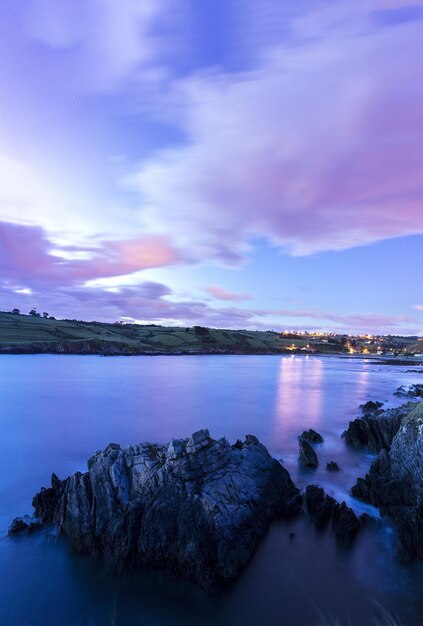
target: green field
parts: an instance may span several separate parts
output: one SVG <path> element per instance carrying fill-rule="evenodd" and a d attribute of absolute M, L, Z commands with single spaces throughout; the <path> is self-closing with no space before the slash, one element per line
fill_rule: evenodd
<path fill-rule="evenodd" d="M 180 327 L 165 327 L 149 325 L 121 324 L 60 320 L 1 312 L 0 317 L 0 353 L 24 353 L 39 352 L 120 354 L 201 353 L 266 353 L 285 352 L 292 343 L 280 337 L 279 333 L 268 331 L 209 329 L 201 327 L 184 328 Z"/>

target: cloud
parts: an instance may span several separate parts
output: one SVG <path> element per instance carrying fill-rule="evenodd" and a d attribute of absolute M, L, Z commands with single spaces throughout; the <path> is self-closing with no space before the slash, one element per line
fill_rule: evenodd
<path fill-rule="evenodd" d="M 173 265 L 183 260 L 181 253 L 164 237 L 147 236 L 121 241 L 104 241 L 92 248 L 73 246 L 54 249 L 45 231 L 40 228 L 20 224 L 0 223 L 0 265 L 2 269 L 0 287 L 2 309 L 18 307 L 25 311 L 35 306 L 58 317 L 107 320 L 126 318 L 156 323 L 189 325 L 200 324 L 215 327 L 259 329 L 293 327 L 296 320 L 301 320 L 302 329 L 325 328 L 345 332 L 405 332 L 412 335 L 419 331 L 409 325 L 418 323 L 409 316 L 393 316 L 363 313 L 339 314 L 314 308 L 294 309 L 275 309 L 243 308 L 235 306 L 215 306 L 203 301 L 181 296 L 163 283 L 142 280 L 136 285 L 109 286 L 92 282 L 104 277 L 123 277 L 147 268 Z M 246 300 L 250 295 L 229 292 L 217 285 L 210 285 L 207 290 L 215 299 L 225 302 Z"/>
<path fill-rule="evenodd" d="M 295 42 L 274 47 L 254 70 L 236 73 L 204 73 L 174 84 L 174 97 L 181 112 L 179 123 L 187 140 L 180 146 L 160 151 L 140 166 L 130 183 L 143 194 L 142 218 L 152 230 L 169 231 L 199 258 L 221 258 L 244 255 L 246 244 L 254 237 L 263 237 L 296 255 L 305 255 L 328 250 L 341 250 L 393 237 L 423 233 L 423 196 L 421 182 L 423 162 L 423 83 L 414 77 L 423 71 L 423 56 L 417 54 L 423 34 L 423 21 L 419 20 L 381 27 L 368 19 L 364 24 L 357 20 L 349 31 L 348 21 L 337 15 L 343 26 L 319 24 L 318 31 L 311 21 L 302 24 Z"/>
<path fill-rule="evenodd" d="M 413 309 L 417 310 L 418 311 L 423 311 L 423 305 L 421 304 L 415 304 L 414 306 L 413 304 Z"/>
<path fill-rule="evenodd" d="M 87 320 L 92 319 L 103 321 L 126 319 L 147 323 L 155 323 L 188 326 L 199 324 L 212 327 L 237 329 L 244 328 L 266 329 L 271 328 L 281 331 L 284 327 L 306 330 L 323 329 L 346 333 L 399 333 L 418 334 L 418 329 L 408 325 L 415 320 L 402 316 L 381 316 L 373 314 L 358 314 L 336 315 L 330 312 L 306 310 L 266 310 L 242 308 L 234 306 L 215 307 L 205 302 L 194 300 L 177 301 L 178 295 L 165 284 L 150 281 L 134 286 L 124 286 L 117 288 L 109 288 L 89 286 L 57 287 L 53 290 L 45 290 L 42 286 L 28 294 L 23 294 L 0 285 L 0 293 L 3 309 L 18 307 L 23 311 L 28 311 L 34 306 L 40 310 L 45 310 L 57 317 L 68 317 Z M 292 322 L 296 319 L 301 319 L 301 325 Z"/>
<path fill-rule="evenodd" d="M 88 91 L 108 91 L 116 89 L 140 67 L 146 68 L 153 62 L 157 63 L 164 44 L 158 32 L 158 22 L 162 28 L 175 8 L 175 2 L 172 7 L 167 0 L 121 0 L 117 3 L 111 0 L 32 0 L 22 8 L 22 20 L 25 32 L 30 40 L 57 52 L 59 61 L 65 64 L 68 72 L 67 79 L 74 88 L 78 86 Z"/>
<path fill-rule="evenodd" d="M 210 285 L 205 288 L 205 291 L 211 295 L 216 299 L 226 301 L 243 301 L 252 299 L 251 295 L 247 293 L 237 293 L 225 290 L 225 289 L 217 285 Z"/>
<path fill-rule="evenodd" d="M 356 327 L 361 325 L 363 327 L 370 326 L 373 328 L 379 326 L 394 326 L 403 323 L 417 323 L 417 320 L 408 316 L 401 315 L 399 316 L 389 316 L 371 313 L 359 314 L 337 314 L 326 311 L 311 309 L 294 310 L 285 309 L 272 312 L 285 317 L 298 317 L 302 318 L 324 320 L 340 323 L 346 326 L 352 326 Z"/>
<path fill-rule="evenodd" d="M 80 285 L 90 280 L 108 277 L 128 275 L 142 270 L 176 264 L 182 261 L 182 255 L 174 246 L 168 237 L 162 236 L 147 235 L 128 240 L 116 241 L 103 241 L 91 248 L 74 246 L 55 249 L 44 230 L 38 227 L 4 222 L 0 222 L 0 265 L 2 269 L 2 280 L 19 288 L 24 288 L 42 284 L 61 286 Z"/>

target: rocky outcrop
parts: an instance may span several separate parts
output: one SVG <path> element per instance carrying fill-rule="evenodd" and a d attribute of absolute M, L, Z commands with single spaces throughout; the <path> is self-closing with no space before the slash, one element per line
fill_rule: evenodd
<path fill-rule="evenodd" d="M 344 501 L 341 505 L 331 497 L 325 494 L 324 490 L 316 485 L 309 485 L 306 489 L 305 497 L 307 510 L 310 515 L 314 520 L 317 529 L 322 530 L 331 525 L 333 532 L 338 543 L 346 547 L 350 546 L 358 532 L 361 524 L 360 520 L 355 514 L 352 509 L 347 506 Z"/>
<path fill-rule="evenodd" d="M 8 532 L 9 535 L 12 535 L 24 532 L 30 533 L 42 527 L 42 521 L 35 516 L 25 515 L 24 516 L 15 518 L 12 522 Z"/>
<path fill-rule="evenodd" d="M 378 401 L 375 402 L 370 400 L 369 401 L 363 404 L 359 407 L 362 411 L 363 415 L 370 414 L 374 414 L 375 412 L 380 410 L 383 405 L 383 403 Z"/>
<path fill-rule="evenodd" d="M 398 408 L 390 409 L 380 412 L 378 409 L 371 413 L 367 413 L 362 417 L 356 419 L 350 422 L 348 427 L 342 435 L 347 445 L 357 449 L 367 448 L 373 452 L 378 452 L 384 448 L 389 448 L 395 435 L 398 431 L 402 420 L 414 404 L 409 403 Z"/>
<path fill-rule="evenodd" d="M 341 469 L 339 465 L 335 461 L 331 461 L 327 463 L 326 468 L 329 471 L 333 472 L 337 472 L 341 471 Z"/>
<path fill-rule="evenodd" d="M 382 449 L 364 479 L 359 479 L 351 491 L 354 496 L 378 507 L 383 515 L 389 516 L 397 528 L 398 536 L 404 551 L 409 557 L 423 559 L 423 402 L 406 404 L 402 407 L 403 417 L 390 446 Z"/>
<path fill-rule="evenodd" d="M 312 447 L 307 440 L 300 438 L 299 441 L 299 460 L 304 466 L 312 468 L 316 468 L 318 465 L 318 458 L 315 452 Z"/>
<path fill-rule="evenodd" d="M 301 496 L 283 467 L 253 435 L 231 446 L 225 438 L 213 440 L 206 429 L 187 439 L 173 440 L 167 445 L 145 443 L 124 449 L 112 443 L 103 452 L 98 452 L 89 460 L 87 473 L 77 473 L 62 482 L 53 475 L 52 486 L 36 495 L 33 502 L 36 515 L 46 523 L 52 522 L 65 534 L 76 551 L 94 556 L 122 570 L 147 564 L 168 568 L 178 572 L 208 589 L 236 577 L 249 560 L 272 520 L 295 516 L 301 509 Z"/>
<path fill-rule="evenodd" d="M 417 398 L 422 397 L 423 399 L 423 384 L 412 384 L 408 385 L 403 385 L 398 388 L 394 394 L 398 396 L 417 397 Z"/>
<path fill-rule="evenodd" d="M 307 430 L 309 431 L 303 431 L 303 432 L 300 437 L 300 439 L 304 439 L 312 443 L 323 443 L 323 438 L 319 433 L 312 429 Z"/>

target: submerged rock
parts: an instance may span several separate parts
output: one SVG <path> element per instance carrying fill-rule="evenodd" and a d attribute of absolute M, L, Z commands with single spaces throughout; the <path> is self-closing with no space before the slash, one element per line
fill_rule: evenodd
<path fill-rule="evenodd" d="M 377 410 L 372 413 L 368 413 L 361 417 L 350 422 L 348 427 L 342 436 L 345 440 L 346 444 L 357 449 L 361 449 L 366 447 L 371 451 L 378 452 L 384 448 L 389 447 L 400 426 L 402 420 L 407 414 L 414 403 L 409 403 L 398 408 L 388 409 L 381 412 Z"/>
<path fill-rule="evenodd" d="M 303 432 L 300 437 L 300 439 L 304 439 L 312 443 L 323 443 L 323 438 L 319 433 L 312 429 L 307 430 L 309 431 L 303 431 Z"/>
<path fill-rule="evenodd" d="M 341 469 L 339 465 L 335 461 L 331 461 L 327 463 L 326 468 L 328 471 L 337 472 L 341 471 Z"/>
<path fill-rule="evenodd" d="M 318 467 L 318 458 L 315 452 L 307 440 L 300 438 L 299 443 L 299 459 L 301 463 L 307 467 L 314 468 Z"/>
<path fill-rule="evenodd" d="M 207 430 L 201 430 L 186 439 L 175 439 L 166 445 L 145 443 L 123 449 L 118 444 L 110 444 L 104 451 L 96 453 L 88 462 L 88 472 L 78 472 L 61 482 L 54 476 L 51 487 L 36 495 L 33 502 L 38 516 L 46 523 L 52 522 L 65 534 L 76 551 L 97 557 L 121 570 L 148 564 L 172 569 L 207 588 L 235 578 L 250 559 L 272 520 L 295 516 L 301 509 L 301 496 L 284 468 L 254 436 L 249 435 L 232 447 L 225 438 L 213 440 Z"/>
<path fill-rule="evenodd" d="M 406 554 L 412 558 L 423 559 L 423 402 L 406 404 L 402 408 L 405 413 L 390 446 L 383 448 L 373 463 L 365 479 L 359 479 L 351 491 L 354 496 L 378 507 L 381 513 L 390 517 L 397 529 L 399 539 Z"/>
<path fill-rule="evenodd" d="M 398 396 L 419 397 L 423 397 L 423 384 L 411 384 L 409 385 L 403 385 L 398 388 L 394 394 Z"/>
<path fill-rule="evenodd" d="M 361 522 L 352 509 L 347 506 L 344 501 L 341 505 L 331 497 L 325 494 L 324 490 L 316 485 L 309 485 L 306 489 L 305 497 L 306 501 L 306 506 L 310 516 L 314 519 L 316 528 L 322 530 L 331 524 L 335 537 L 338 543 L 346 547 L 350 546 L 360 528 Z"/>

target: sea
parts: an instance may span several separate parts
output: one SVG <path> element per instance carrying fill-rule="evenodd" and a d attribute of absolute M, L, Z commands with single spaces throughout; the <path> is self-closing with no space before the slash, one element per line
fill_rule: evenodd
<path fill-rule="evenodd" d="M 405 400 L 393 394 L 400 385 L 423 381 L 423 375 L 407 365 L 392 365 L 380 359 L 342 356 L 294 355 L 217 355 L 108 357 L 75 355 L 1 355 L 0 360 L 0 626 L 24 626 L 342 626 L 423 625 L 423 564 L 406 562 L 399 554 L 395 531 L 377 510 L 352 498 L 349 491 L 358 478 L 365 475 L 373 458 L 368 452 L 349 450 L 341 436 L 349 422 L 360 414 L 359 405 L 369 400 L 383 401 L 385 407 L 399 406 Z M 87 458 L 111 442 L 124 446 L 146 441 L 161 443 L 188 435 L 207 427 L 214 438 L 226 437 L 231 443 L 253 433 L 288 470 L 299 488 L 318 483 L 338 501 L 345 501 L 358 513 L 367 512 L 378 521 L 361 532 L 351 549 L 337 547 L 332 531 L 318 532 L 306 514 L 291 522 L 274 522 L 252 560 L 236 582 L 217 592 L 206 592 L 166 571 L 150 570 L 119 576 L 72 552 L 65 538 L 50 529 L 23 536 L 8 537 L 7 529 L 13 517 L 32 512 L 32 496 L 43 486 L 48 486 L 53 471 L 62 479 L 77 471 L 85 471 Z M 298 435 L 311 427 L 323 435 L 324 443 L 315 447 L 319 460 L 318 469 L 305 469 L 298 463 Z M 336 461 L 343 470 L 337 473 L 327 471 L 326 462 Z"/>

